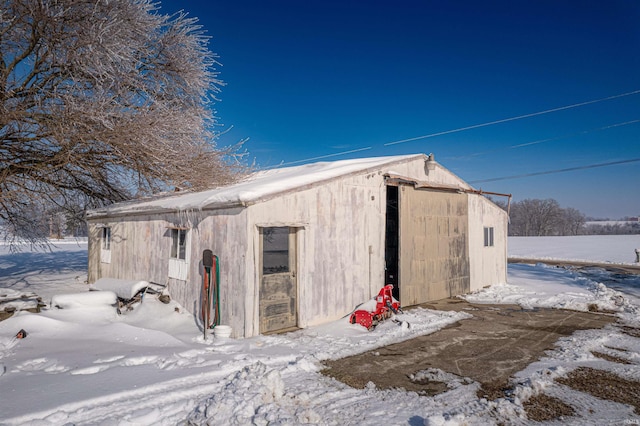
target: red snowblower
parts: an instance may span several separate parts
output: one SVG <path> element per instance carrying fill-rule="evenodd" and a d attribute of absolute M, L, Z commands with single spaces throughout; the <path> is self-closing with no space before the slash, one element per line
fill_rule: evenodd
<path fill-rule="evenodd" d="M 388 284 L 383 287 L 375 299 L 376 303 L 375 310 L 369 311 L 362 309 L 355 310 L 350 317 L 350 324 L 359 324 L 371 331 L 380 322 L 390 318 L 394 314 L 401 312 L 400 303 L 392 297 L 393 284 Z"/>

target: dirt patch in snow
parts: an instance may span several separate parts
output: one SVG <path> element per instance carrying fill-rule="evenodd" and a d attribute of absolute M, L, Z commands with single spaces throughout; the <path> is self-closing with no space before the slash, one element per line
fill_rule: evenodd
<path fill-rule="evenodd" d="M 574 409 L 559 399 L 542 393 L 534 396 L 523 403 L 523 407 L 529 420 L 537 421 L 539 422 L 552 420 L 562 417 L 573 416 L 575 413 Z"/>
<path fill-rule="evenodd" d="M 450 381 L 426 380 L 412 380 L 416 377 L 423 377 L 419 373 L 426 370 L 439 370 L 481 383 L 477 397 L 491 399 L 502 398 L 510 387 L 509 380 L 512 374 L 521 370 L 544 355 L 544 351 L 551 349 L 560 337 L 568 336 L 577 330 L 601 328 L 615 321 L 615 317 L 608 315 L 552 309 L 539 309 L 527 310 L 515 305 L 481 305 L 455 299 L 446 299 L 421 305 L 428 309 L 464 311 L 474 316 L 435 333 L 338 360 L 326 361 L 324 373 L 357 388 L 363 388 L 370 380 L 380 389 L 400 388 L 426 395 L 433 395 L 445 391 L 453 385 Z"/>
<path fill-rule="evenodd" d="M 621 326 L 620 328 L 622 332 L 632 337 L 640 338 L 640 329 L 628 326 Z"/>
<path fill-rule="evenodd" d="M 640 415 L 640 382 L 625 379 L 611 372 L 587 367 L 581 367 L 571 372 L 565 377 L 557 378 L 556 381 L 581 392 L 588 393 L 595 397 L 633 406 L 636 413 Z"/>
<path fill-rule="evenodd" d="M 606 360 L 610 362 L 623 364 L 627 365 L 631 365 L 634 363 L 630 361 L 621 357 L 597 351 L 591 351 L 592 354 L 597 357 Z"/>
<path fill-rule="evenodd" d="M 640 413 L 640 382 L 625 379 L 611 372 L 587 367 L 580 367 L 563 377 L 554 380 L 558 383 L 599 398 L 633 406 L 636 413 Z M 529 420 L 540 421 L 546 421 L 574 415 L 575 411 L 572 407 L 561 400 L 542 393 L 532 397 L 528 400 L 523 402 L 523 407 Z M 613 362 L 619 361 L 609 360 Z"/>

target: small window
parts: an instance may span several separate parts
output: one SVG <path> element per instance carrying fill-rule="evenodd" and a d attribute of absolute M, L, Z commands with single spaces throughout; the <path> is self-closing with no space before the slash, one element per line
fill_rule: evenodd
<path fill-rule="evenodd" d="M 492 227 L 484 227 L 484 246 L 487 247 L 493 247 L 494 245 L 494 228 Z"/>
<path fill-rule="evenodd" d="M 187 280 L 189 265 L 187 258 L 189 256 L 188 243 L 188 230 L 184 228 L 169 228 L 171 241 L 170 255 L 168 265 L 168 277 L 178 280 L 185 281 Z"/>
<path fill-rule="evenodd" d="M 111 227 L 105 227 L 107 226 L 101 228 L 100 243 L 100 259 L 101 263 L 111 263 Z"/>
<path fill-rule="evenodd" d="M 102 250 L 110 250 L 111 240 L 111 228 L 109 227 L 103 227 L 102 229 L 102 233 L 101 246 Z"/>
<path fill-rule="evenodd" d="M 171 229 L 172 244 L 171 249 L 171 253 L 170 257 L 174 259 L 186 260 L 186 230 L 182 229 Z"/>
<path fill-rule="evenodd" d="M 289 227 L 270 227 L 263 229 L 263 275 L 289 272 Z"/>

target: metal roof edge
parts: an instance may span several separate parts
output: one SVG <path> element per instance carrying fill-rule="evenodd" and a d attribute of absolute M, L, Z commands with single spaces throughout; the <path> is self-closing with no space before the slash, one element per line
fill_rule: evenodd
<path fill-rule="evenodd" d="M 369 167 L 365 169 L 350 172 L 317 181 L 303 185 L 298 186 L 277 192 L 272 193 L 258 199 L 242 202 L 242 205 L 246 207 L 268 201 L 281 196 L 302 191 L 323 185 L 329 182 L 340 179 L 374 172 L 383 166 L 386 166 L 400 164 L 415 160 L 421 156 L 425 161 L 428 155 L 422 154 L 416 154 L 407 156 L 378 165 Z M 203 206 L 203 210 L 205 209 L 209 210 L 214 203 Z"/>
<path fill-rule="evenodd" d="M 427 155 L 423 153 L 410 155 L 400 156 L 389 156 L 389 161 L 384 163 L 358 170 L 334 176 L 280 191 L 267 194 L 257 199 L 241 200 L 230 202 L 213 202 L 192 208 L 183 209 L 152 206 L 148 207 L 124 209 L 119 211 L 109 211 L 109 206 L 98 209 L 89 210 L 85 215 L 85 220 L 90 221 L 108 218 L 116 218 L 130 216 L 137 216 L 199 210 L 202 211 L 219 210 L 229 208 L 242 207 L 246 207 L 268 201 L 287 194 L 298 192 L 322 185 L 335 180 L 358 175 L 371 173 L 383 167 L 406 163 L 421 158 L 427 160 Z M 125 202 L 133 207 L 138 203 L 142 203 L 147 200 L 130 200 Z M 182 194 L 167 194 L 166 198 L 178 196 Z M 228 187 L 234 184 L 221 187 L 222 188 Z"/>
<path fill-rule="evenodd" d="M 227 203 L 214 206 L 216 207 L 188 208 L 184 209 L 174 208 L 166 208 L 158 207 L 143 209 L 136 209 L 113 212 L 104 212 L 90 213 L 85 214 L 85 221 L 89 221 L 120 218 L 125 217 L 139 216 L 174 213 L 190 211 L 221 210 L 241 207 L 243 208 L 248 206 L 246 204 L 239 202 L 235 202 L 231 203 Z"/>

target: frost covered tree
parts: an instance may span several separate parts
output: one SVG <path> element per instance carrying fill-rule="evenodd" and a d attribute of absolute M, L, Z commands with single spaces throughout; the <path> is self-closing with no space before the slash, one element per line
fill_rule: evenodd
<path fill-rule="evenodd" d="M 63 207 L 80 198 L 90 207 L 128 199 L 134 196 L 179 188 L 199 189 L 233 181 L 244 169 L 238 159 L 238 147 L 217 148 L 214 111 L 210 107 L 221 84 L 215 71 L 216 57 L 208 48 L 208 39 L 196 21 L 182 13 L 170 16 L 161 13 L 156 3 L 146 0 L 0 0 L 0 229 L 29 235 L 33 212 L 50 203 Z"/>

